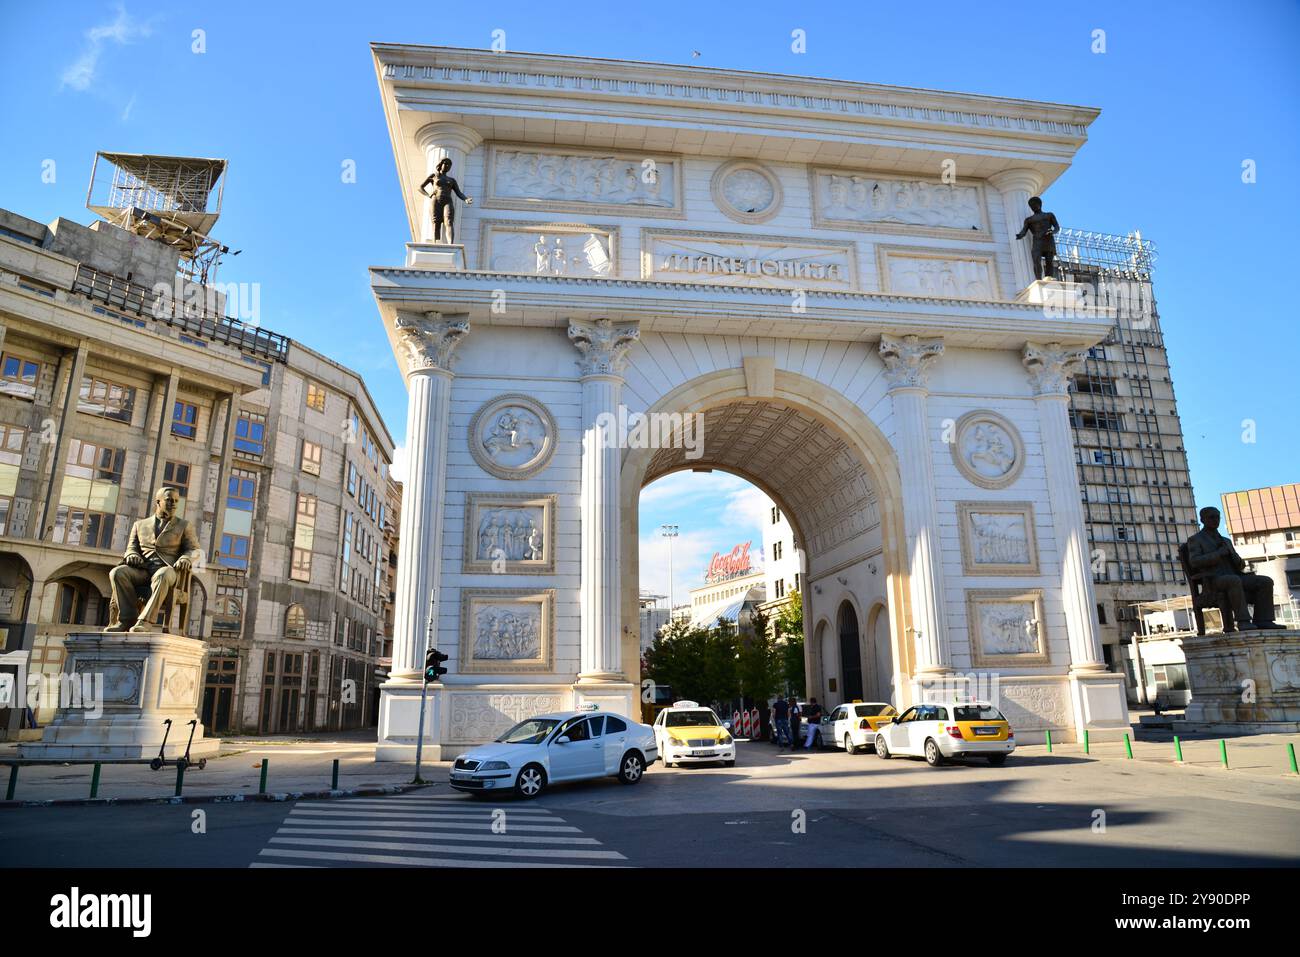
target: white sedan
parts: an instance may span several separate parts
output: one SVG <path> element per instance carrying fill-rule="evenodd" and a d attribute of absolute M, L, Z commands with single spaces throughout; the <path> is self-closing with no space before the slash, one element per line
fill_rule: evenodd
<path fill-rule="evenodd" d="M 972 699 L 951 703 L 933 703 L 919 704 L 906 710 L 894 721 L 879 728 L 875 738 L 875 748 L 878 756 L 885 759 L 898 755 L 923 756 L 931 767 L 942 765 L 948 758 L 975 756 L 983 757 L 992 765 L 1002 765 L 1016 748 L 1014 733 L 1004 715 L 991 703 Z"/>
<path fill-rule="evenodd" d="M 839 706 L 823 719 L 820 730 L 820 738 L 825 746 L 842 747 L 850 754 L 873 747 L 879 729 L 890 722 L 898 713 L 886 702 L 853 702 Z"/>
<path fill-rule="evenodd" d="M 653 729 L 618 715 L 589 711 L 572 711 L 541 715 L 521 721 L 490 744 L 475 748 L 459 756 L 454 762 L 449 783 L 453 789 L 476 794 L 509 790 L 524 798 L 534 798 L 552 783 L 614 776 L 627 785 L 639 782 L 647 766 L 659 758 Z"/>

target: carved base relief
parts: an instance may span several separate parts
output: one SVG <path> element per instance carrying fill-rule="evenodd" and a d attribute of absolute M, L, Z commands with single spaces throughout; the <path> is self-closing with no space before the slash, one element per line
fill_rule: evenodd
<path fill-rule="evenodd" d="M 523 574 L 553 573 L 555 565 L 555 513 L 557 496 L 495 493 L 468 493 L 466 505 L 463 566 L 466 573 Z"/>
<path fill-rule="evenodd" d="M 1037 575 L 1039 571 L 1032 502 L 958 502 L 957 506 L 964 573 L 968 575 Z"/>
<path fill-rule="evenodd" d="M 993 255 L 975 253 L 965 255 L 955 252 L 944 252 L 920 248 L 877 246 L 878 267 L 883 291 L 906 295 L 987 301 L 1000 299 Z"/>
<path fill-rule="evenodd" d="M 989 410 L 978 410 L 966 414 L 957 421 L 950 448 L 954 462 L 961 473 L 967 480 L 982 488 L 999 489 L 1013 484 L 1022 472 L 1025 460 L 1025 451 L 1019 432 L 1005 417 Z"/>
<path fill-rule="evenodd" d="M 491 741 L 513 725 L 531 716 L 562 710 L 569 706 L 569 693 L 558 691 L 547 693 L 507 693 L 447 692 L 449 717 L 445 741 L 452 744 L 467 744 Z"/>
<path fill-rule="evenodd" d="M 465 673 L 550 672 L 552 668 L 554 645 L 554 589 L 462 589 L 461 598 L 462 613 L 460 655 L 460 672 Z"/>
<path fill-rule="evenodd" d="M 1041 589 L 1019 590 L 990 589 L 966 591 L 968 633 L 970 637 L 972 661 L 977 667 L 998 666 L 1017 667 L 1047 665 L 1050 661 L 1046 637 Z"/>

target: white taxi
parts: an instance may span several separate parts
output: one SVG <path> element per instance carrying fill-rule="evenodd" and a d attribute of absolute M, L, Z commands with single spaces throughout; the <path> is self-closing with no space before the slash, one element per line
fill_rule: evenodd
<path fill-rule="evenodd" d="M 878 730 L 898 715 L 890 704 L 883 702 L 853 702 L 839 705 L 821 721 L 820 736 L 825 745 L 833 747 L 842 747 L 850 754 L 870 748 L 874 745 Z"/>
<path fill-rule="evenodd" d="M 884 760 L 896 755 L 923 756 L 930 766 L 939 766 L 952 757 L 981 756 L 994 765 L 1001 765 L 1015 749 L 1014 733 L 1000 711 L 988 702 L 968 700 L 949 703 L 928 703 L 916 705 L 906 710 L 893 721 L 880 727 L 875 736 L 876 754 Z"/>
<path fill-rule="evenodd" d="M 687 763 L 703 763 L 720 762 L 728 767 L 734 766 L 736 757 L 735 741 L 728 724 L 720 720 L 714 711 L 693 701 L 677 701 L 657 715 L 653 729 L 660 753 L 666 767 Z"/>
<path fill-rule="evenodd" d="M 455 758 L 448 782 L 453 789 L 476 794 L 511 791 L 523 798 L 534 798 L 550 784 L 603 777 L 615 777 L 625 784 L 635 784 L 641 779 L 647 766 L 657 760 L 658 750 L 653 730 L 647 726 L 618 715 L 589 710 L 543 714 L 519 722 L 491 743 L 471 750 Z"/>

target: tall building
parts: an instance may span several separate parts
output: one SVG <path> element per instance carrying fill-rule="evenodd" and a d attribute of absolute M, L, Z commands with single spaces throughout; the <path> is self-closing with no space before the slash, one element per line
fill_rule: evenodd
<path fill-rule="evenodd" d="M 792 527 L 779 507 L 772 504 L 768 518 L 762 527 L 763 539 L 762 562 L 767 600 L 764 610 L 768 615 L 776 615 L 781 607 L 789 602 L 791 594 L 801 588 L 802 560 Z"/>
<path fill-rule="evenodd" d="M 1275 620 L 1292 628 L 1300 627 L 1300 484 L 1292 484 L 1225 493 L 1222 497 L 1222 512 L 1225 526 L 1242 558 L 1251 563 L 1255 572 L 1272 578 L 1274 585 Z"/>
<path fill-rule="evenodd" d="M 121 560 L 132 522 L 152 510 L 153 489 L 166 483 L 180 490 L 182 515 L 195 525 L 205 555 L 194 575 L 186 631 L 208 641 L 207 677 L 199 699 L 201 720 L 212 733 L 277 732 L 360 726 L 370 719 L 390 588 L 384 534 L 396 493 L 387 476 L 394 444 L 359 375 L 285 336 L 225 316 L 228 292 L 206 281 L 215 260 L 197 264 L 194 252 L 168 241 L 169 211 L 186 208 L 165 190 L 136 196 L 118 225 L 101 219 L 88 228 L 60 217 L 48 226 L 0 209 L 0 650 L 9 669 L 55 677 L 64 666 L 64 636 L 107 624 L 110 569 Z M 222 161 L 180 161 L 165 157 L 120 157 L 119 182 L 147 183 L 155 171 L 223 170 Z M 15 737 L 23 715 L 17 707 L 0 710 L 0 736 Z M 54 702 L 42 698 L 32 712 L 41 725 L 53 716 Z M 196 290 L 198 295 L 159 296 L 170 288 Z"/>
<path fill-rule="evenodd" d="M 1064 229 L 1056 240 L 1063 277 L 1091 286 L 1095 304 L 1116 309 L 1116 323 L 1105 340 L 1089 349 L 1070 386 L 1070 416 L 1090 547 L 1102 646 L 1107 666 L 1126 675 L 1131 698 L 1138 685 L 1133 668 L 1130 637 L 1140 628 L 1137 604 L 1185 596 L 1187 588 L 1177 556 L 1178 545 L 1197 530 L 1196 508 L 1174 386 L 1152 283 L 1155 254 L 1153 245 L 1136 234 L 1125 237 Z"/>

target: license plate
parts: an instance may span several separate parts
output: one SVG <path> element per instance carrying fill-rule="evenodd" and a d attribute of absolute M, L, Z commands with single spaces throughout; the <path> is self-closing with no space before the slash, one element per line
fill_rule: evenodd
<path fill-rule="evenodd" d="M 713 751 L 696 749 L 691 752 L 692 756 L 714 756 L 715 752 Z"/>
<path fill-rule="evenodd" d="M 991 727 L 979 727 L 974 729 L 977 736 L 978 735 L 995 735 L 999 733 L 999 729 Z"/>
<path fill-rule="evenodd" d="M 452 772 L 451 778 L 459 780 L 469 779 L 473 776 L 468 772 Z"/>

